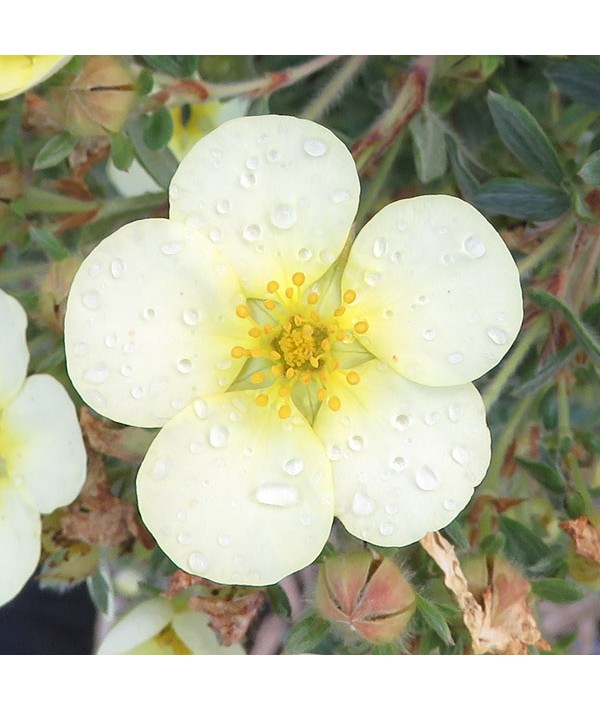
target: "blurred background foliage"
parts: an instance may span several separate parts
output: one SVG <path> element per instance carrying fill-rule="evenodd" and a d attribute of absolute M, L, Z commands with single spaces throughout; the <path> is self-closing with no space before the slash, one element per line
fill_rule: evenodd
<path fill-rule="evenodd" d="M 43 84 L 0 105 L 0 287 L 16 296 L 28 310 L 31 372 L 50 372 L 70 388 L 64 365 L 62 321 L 70 281 L 83 257 L 106 235 L 135 218 L 168 215 L 167 187 L 178 163 L 176 137 L 188 128 L 198 105 L 205 120 L 196 137 L 210 127 L 210 108 L 237 98 L 247 114 L 279 113 L 309 118 L 330 127 L 354 153 L 361 179 L 363 194 L 356 229 L 389 201 L 426 193 L 456 194 L 478 207 L 498 228 L 518 263 L 525 295 L 525 322 L 517 341 L 502 363 L 476 383 L 483 395 L 494 442 L 490 470 L 467 509 L 442 533 L 457 557 L 471 596 L 466 602 L 442 570 L 439 559 L 419 543 L 400 549 L 370 549 L 374 564 L 365 575 L 368 582 L 389 558 L 400 567 L 415 592 L 410 619 L 397 634 L 367 637 L 315 605 L 316 575 L 334 560 L 365 548 L 338 525 L 316 566 L 262 592 L 218 586 L 179 576 L 142 527 L 135 509 L 134 480 L 137 467 L 154 433 L 107 423 L 83 408 L 81 419 L 90 458 L 88 482 L 78 501 L 46 519 L 41 584 L 59 589 L 86 581 L 100 611 L 111 614 L 124 597 L 134 600 L 158 594 L 176 581 L 186 597 L 220 601 L 219 614 L 205 605 L 224 641 L 242 641 L 248 650 L 273 652 L 459 654 L 486 651 L 512 653 L 594 651 L 594 635 L 584 645 L 577 635 L 577 614 L 571 629 L 543 622 L 559 610 L 584 609 L 597 634 L 600 580 L 600 375 L 600 58 L 589 56 L 332 56 L 185 56 L 76 57 Z M 465 611 L 471 597 L 487 615 L 485 629 L 507 634 L 513 642 L 483 647 L 475 642 L 477 626 Z M 135 160 L 153 180 L 151 191 L 125 194 L 114 174 L 132 169 Z M 241 622 L 232 639 L 223 634 L 224 618 Z M 396 611 L 382 608 L 375 616 L 384 622 Z M 83 405 L 71 387 L 69 391 L 79 408 Z M 542 636 L 528 635 L 538 623 Z"/>

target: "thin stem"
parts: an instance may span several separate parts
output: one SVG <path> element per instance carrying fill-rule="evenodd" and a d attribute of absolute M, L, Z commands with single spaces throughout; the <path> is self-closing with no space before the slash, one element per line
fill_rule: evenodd
<path fill-rule="evenodd" d="M 533 270 L 540 263 L 544 261 L 549 254 L 557 248 L 565 236 L 574 229 L 574 225 L 573 221 L 570 217 L 558 225 L 552 235 L 546 238 L 538 248 L 530 254 L 518 262 L 519 271 L 522 277 Z"/>
<path fill-rule="evenodd" d="M 366 55 L 351 56 L 346 63 L 340 68 L 323 88 L 317 96 L 307 105 L 300 115 L 304 118 L 315 121 L 319 120 L 332 106 L 336 101 L 340 99 L 343 93 L 351 81 L 369 57 Z"/>
<path fill-rule="evenodd" d="M 521 338 L 519 338 L 515 346 L 508 357 L 504 360 L 501 367 L 493 379 L 486 388 L 482 395 L 486 410 L 489 410 L 498 398 L 509 380 L 515 372 L 525 357 L 531 347 L 543 333 L 547 332 L 548 326 L 548 319 L 542 316 L 526 328 Z"/>

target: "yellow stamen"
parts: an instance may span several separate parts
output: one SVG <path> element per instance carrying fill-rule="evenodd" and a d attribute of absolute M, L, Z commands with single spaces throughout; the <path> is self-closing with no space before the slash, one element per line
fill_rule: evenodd
<path fill-rule="evenodd" d="M 319 401 L 323 401 L 326 399 L 327 395 L 327 390 L 324 388 L 322 388 L 317 391 L 317 398 Z"/>
<path fill-rule="evenodd" d="M 261 394 L 256 397 L 255 401 L 257 405 L 262 406 L 266 406 L 268 403 L 269 399 L 267 395 L 265 394 Z"/>
<path fill-rule="evenodd" d="M 295 375 L 296 371 L 291 367 L 289 367 L 286 371 L 286 376 L 288 379 L 292 379 Z"/>
<path fill-rule="evenodd" d="M 268 299 L 263 302 L 266 309 L 271 310 L 275 309 L 277 303 L 272 300 Z"/>
<path fill-rule="evenodd" d="M 326 352 L 330 350 L 331 346 L 329 339 L 326 338 L 321 341 L 321 346 L 322 350 Z"/>
<path fill-rule="evenodd" d="M 270 352 L 271 357 L 276 360 L 280 360 L 281 358 L 281 354 L 277 351 L 274 350 Z"/>
<path fill-rule="evenodd" d="M 288 405 L 284 405 L 279 408 L 278 413 L 279 418 L 283 420 L 288 419 L 291 415 L 292 411 L 290 406 Z"/>
<path fill-rule="evenodd" d="M 361 335 L 367 332 L 369 327 L 367 321 L 358 321 L 354 326 L 354 330 L 357 334 Z"/>
<path fill-rule="evenodd" d="M 251 375 L 250 379 L 252 383 L 257 384 L 263 383 L 266 378 L 266 375 L 262 372 L 256 372 Z"/>
<path fill-rule="evenodd" d="M 272 374 L 276 377 L 278 377 L 282 374 L 283 370 L 281 366 L 277 365 L 272 365 L 271 370 Z"/>
<path fill-rule="evenodd" d="M 252 327 L 248 332 L 248 336 L 249 335 L 254 338 L 259 338 L 262 333 L 261 329 L 259 327 L 255 326 L 256 327 Z"/>
<path fill-rule="evenodd" d="M 286 297 L 289 299 L 291 299 L 294 293 L 294 291 L 292 287 L 288 287 L 285 292 Z"/>
<path fill-rule="evenodd" d="M 300 377 L 300 381 L 304 384 L 309 384 L 312 380 L 311 374 L 309 373 L 303 373 Z"/>
<path fill-rule="evenodd" d="M 249 351 L 246 349 L 240 346 L 236 346 L 231 349 L 231 356 L 234 358 L 241 358 L 247 355 L 249 355 Z"/>
<path fill-rule="evenodd" d="M 279 286 L 278 282 L 274 281 L 270 281 L 267 285 L 267 291 L 272 294 L 278 291 L 279 287 Z"/>
<path fill-rule="evenodd" d="M 254 348 L 250 350 L 250 355 L 255 358 L 258 358 L 264 355 L 264 354 L 262 350 L 257 348 Z"/>
<path fill-rule="evenodd" d="M 356 293 L 354 290 L 348 289 L 343 295 L 343 300 L 346 304 L 350 304 L 354 302 L 356 298 Z"/>
<path fill-rule="evenodd" d="M 266 334 L 268 334 L 272 332 L 273 328 L 271 324 L 265 324 L 263 327 L 263 332 Z"/>
<path fill-rule="evenodd" d="M 334 397 L 329 398 L 328 403 L 329 408 L 333 411 L 336 412 L 340 410 L 341 404 L 340 398 L 336 396 L 332 396 Z"/>
<path fill-rule="evenodd" d="M 297 287 L 301 286 L 303 285 L 305 281 L 305 277 L 304 273 L 300 272 L 296 272 L 292 277 L 292 281 Z"/>
<path fill-rule="evenodd" d="M 278 393 L 280 397 L 284 398 L 289 396 L 291 392 L 291 388 L 287 386 L 283 386 L 279 388 Z"/>
<path fill-rule="evenodd" d="M 347 382 L 351 385 L 357 385 L 360 381 L 360 377 L 358 373 L 354 371 L 350 371 L 352 372 L 347 373 L 346 378 Z"/>
<path fill-rule="evenodd" d="M 340 306 L 334 310 L 334 316 L 338 317 L 342 316 L 345 312 L 345 307 L 341 306 Z"/>
<path fill-rule="evenodd" d="M 242 318 L 246 318 L 248 317 L 250 313 L 249 308 L 245 305 L 238 305 L 236 308 L 236 313 L 238 317 Z"/>
<path fill-rule="evenodd" d="M 316 292 L 312 292 L 308 294 L 307 300 L 310 305 L 313 305 L 317 303 L 319 299 L 319 294 Z"/>

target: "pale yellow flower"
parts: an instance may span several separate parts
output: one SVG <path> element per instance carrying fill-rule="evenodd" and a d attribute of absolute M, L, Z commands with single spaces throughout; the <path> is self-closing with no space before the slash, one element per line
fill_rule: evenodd
<path fill-rule="evenodd" d="M 72 56 L 52 55 L 0 55 L 0 100 L 6 100 L 24 92 L 47 79 L 59 70 L 70 60 Z"/>
<path fill-rule="evenodd" d="M 404 546 L 450 523 L 470 499 L 490 463 L 490 438 L 481 397 L 470 382 L 497 364 L 514 341 L 523 317 L 518 270 L 499 234 L 472 206 L 456 198 L 440 195 L 401 200 L 384 208 L 358 233 L 345 264 L 342 251 L 351 229 L 359 200 L 359 180 L 350 152 L 329 130 L 312 122 L 285 116 L 255 116 L 228 121 L 197 143 L 182 162 L 170 185 L 170 219 L 149 219 L 128 224 L 103 241 L 83 262 L 70 293 L 65 330 L 69 374 L 85 401 L 106 417 L 141 427 L 162 427 L 142 463 L 137 480 L 138 502 L 143 519 L 167 555 L 183 569 L 221 583 L 267 585 L 313 562 L 327 540 L 334 515 L 356 536 L 379 546 Z"/>
<path fill-rule="evenodd" d="M 34 571 L 39 561 L 41 532 L 40 513 L 49 513 L 58 507 L 70 503 L 80 491 L 85 476 L 86 457 L 75 409 L 64 388 L 53 378 L 47 375 L 26 376 L 29 358 L 25 336 L 27 322 L 24 310 L 14 298 L 0 290 L 0 467 L 0 605 L 9 601 L 19 592 Z"/>

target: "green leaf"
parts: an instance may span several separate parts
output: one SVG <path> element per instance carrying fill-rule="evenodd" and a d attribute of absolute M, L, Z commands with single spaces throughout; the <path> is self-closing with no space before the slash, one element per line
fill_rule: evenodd
<path fill-rule="evenodd" d="M 559 578 L 545 578 L 532 581 L 531 586 L 534 593 L 540 598 L 561 604 L 568 604 L 582 599 L 584 594 L 580 587 L 569 581 Z"/>
<path fill-rule="evenodd" d="M 98 610 L 102 612 L 104 615 L 108 615 L 111 610 L 113 603 L 113 590 L 109 578 L 99 567 L 93 575 L 87 578 L 87 585 L 91 598 Z"/>
<path fill-rule="evenodd" d="M 417 593 L 415 593 L 418 612 L 427 626 L 434 630 L 443 642 L 448 645 L 453 645 L 454 643 L 450 629 L 444 617 L 436 605 L 426 599 Z"/>
<path fill-rule="evenodd" d="M 491 179 L 483 184 L 476 192 L 474 198 L 474 204 L 485 213 L 489 215 L 507 215 L 513 217 L 544 221 L 558 217 L 570 208 L 570 200 L 567 194 L 557 188 L 537 185 L 524 180 L 507 178 Z"/>
<path fill-rule="evenodd" d="M 585 514 L 586 506 L 585 501 L 579 491 L 573 491 L 565 498 L 565 510 L 568 516 L 573 519 Z"/>
<path fill-rule="evenodd" d="M 488 534 L 481 542 L 480 547 L 481 552 L 490 555 L 502 554 L 506 542 L 506 538 L 501 532 Z"/>
<path fill-rule="evenodd" d="M 543 462 L 529 459 L 521 456 L 515 456 L 516 459 L 536 481 L 550 491 L 557 494 L 564 494 L 566 491 L 566 483 L 561 473 L 557 470 Z"/>
<path fill-rule="evenodd" d="M 536 120 L 524 106 L 514 99 L 491 92 L 488 92 L 488 105 L 495 125 L 502 140 L 509 150 L 524 164 L 536 173 L 557 185 L 561 183 L 565 175 L 554 149 L 548 138 Z"/>
<path fill-rule="evenodd" d="M 573 59 L 564 61 L 555 65 L 546 71 L 547 76 L 552 80 L 559 90 L 581 105 L 594 109 L 600 109 L 600 66 L 583 59 Z"/>
<path fill-rule="evenodd" d="M 451 538 L 452 542 L 460 549 L 465 550 L 469 548 L 469 543 L 462 526 L 457 519 L 456 519 L 443 529 L 444 533 Z"/>
<path fill-rule="evenodd" d="M 534 533 L 528 528 L 517 521 L 502 515 L 499 520 L 500 530 L 504 535 L 506 539 L 505 550 L 508 557 L 527 567 L 534 565 L 543 559 L 550 556 L 551 552 L 548 546 L 543 542 L 539 536 Z"/>
<path fill-rule="evenodd" d="M 162 106 L 156 110 L 147 118 L 145 127 L 143 131 L 144 140 L 148 148 L 155 150 L 161 149 L 167 146 L 173 134 L 174 123 L 171 114 L 166 107 Z"/>
<path fill-rule="evenodd" d="M 265 590 L 273 611 L 280 617 L 287 620 L 291 619 L 291 608 L 289 600 L 286 593 L 280 585 L 276 584 L 265 587 Z"/>
<path fill-rule="evenodd" d="M 35 157 L 33 165 L 34 170 L 39 170 L 51 167 L 57 165 L 67 157 L 77 142 L 78 139 L 68 133 L 63 133 L 53 137 L 44 144 Z"/>
<path fill-rule="evenodd" d="M 554 375 L 560 371 L 572 358 L 579 348 L 578 342 L 573 342 L 548 359 L 536 372 L 531 378 L 525 381 L 511 392 L 512 395 L 517 398 L 521 398 L 526 395 L 533 394 L 537 392 L 552 379 Z"/>
<path fill-rule="evenodd" d="M 409 127 L 413 138 L 413 150 L 415 165 L 418 177 L 421 182 L 426 184 L 444 175 L 447 167 L 447 158 L 444 132 L 438 119 L 427 110 L 423 110 L 412 120 Z"/>
<path fill-rule="evenodd" d="M 450 136 L 446 134 L 447 147 L 453 173 L 462 195 L 471 201 L 480 186 L 480 182 L 473 174 L 470 168 L 468 159 L 464 154 L 455 140 Z"/>
<path fill-rule="evenodd" d="M 166 150 L 154 150 L 148 147 L 144 139 L 144 130 L 140 121 L 135 121 L 127 124 L 126 129 L 127 134 L 132 141 L 137 159 L 159 186 L 166 190 L 168 189 L 172 178 L 178 166 L 178 162 L 170 151 Z"/>
<path fill-rule="evenodd" d="M 118 133 L 111 137 L 111 157 L 114 164 L 119 170 L 127 170 L 131 165 L 135 156 L 134 146 L 128 136 L 124 133 Z"/>
<path fill-rule="evenodd" d="M 596 303 L 590 306 L 581 316 L 577 314 L 566 304 L 551 293 L 536 289 L 530 289 L 528 293 L 533 302 L 545 310 L 550 311 L 557 310 L 561 312 L 570 326 L 574 336 L 596 364 L 600 366 L 600 337 L 597 324 L 600 304 Z M 596 322 L 595 328 L 587 324 Z"/>
<path fill-rule="evenodd" d="M 578 173 L 579 176 L 587 183 L 595 187 L 600 187 L 600 150 L 597 150 L 588 157 Z"/>
<path fill-rule="evenodd" d="M 141 55 L 145 62 L 154 69 L 160 72 L 164 72 L 173 76 L 190 76 L 196 70 L 198 63 L 198 55 Z"/>
<path fill-rule="evenodd" d="M 69 251 L 59 242 L 55 236 L 49 229 L 42 227 L 38 227 L 31 225 L 29 228 L 29 234 L 33 242 L 39 246 L 53 261 L 58 261 L 70 256 Z"/>
<path fill-rule="evenodd" d="M 322 640 L 326 635 L 330 627 L 329 623 L 317 615 L 313 614 L 306 617 L 293 627 L 288 637 L 285 647 L 286 654 L 304 654 L 315 648 Z"/>

